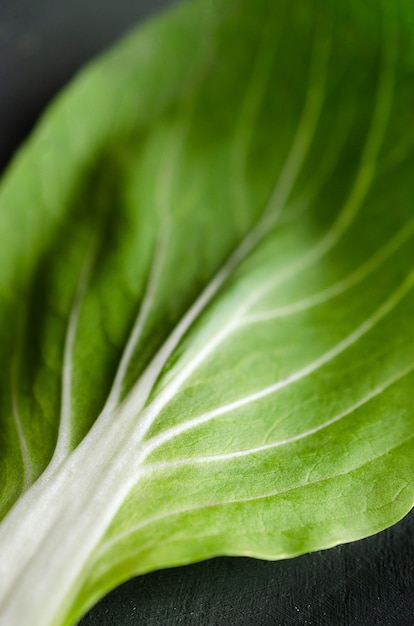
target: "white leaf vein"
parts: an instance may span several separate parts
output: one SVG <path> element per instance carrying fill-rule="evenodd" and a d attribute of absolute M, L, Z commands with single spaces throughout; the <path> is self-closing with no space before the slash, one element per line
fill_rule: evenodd
<path fill-rule="evenodd" d="M 12 413 L 18 438 L 23 466 L 23 480 L 22 491 L 24 491 L 31 485 L 33 478 L 34 470 L 28 443 L 20 412 L 18 383 L 23 347 L 23 337 L 25 321 L 25 316 L 23 312 L 19 315 L 17 334 L 17 339 L 12 357 L 11 368 L 11 389 Z"/>
<path fill-rule="evenodd" d="M 67 456 L 70 451 L 72 426 L 71 422 L 72 414 L 72 396 L 73 392 L 72 383 L 72 379 L 74 363 L 74 350 L 80 314 L 82 306 L 88 287 L 93 263 L 96 253 L 96 240 L 94 239 L 81 271 L 69 315 L 64 347 L 62 376 L 61 389 L 61 405 L 59 426 L 57 440 L 54 452 L 49 468 L 53 468 L 58 464 Z"/>
<path fill-rule="evenodd" d="M 151 517 L 104 541 L 94 554 L 94 560 L 99 559 L 109 551 L 116 545 L 138 533 L 147 527 L 172 517 L 180 515 L 196 513 L 201 510 L 212 508 L 216 508 L 259 501 L 286 495 L 296 491 L 341 478 L 357 471 L 367 465 L 375 462 L 414 439 L 414 435 L 410 435 L 395 445 L 368 459 L 343 471 L 336 472 L 315 480 L 311 480 L 283 489 L 255 495 L 235 498 L 229 498 L 171 510 Z M 145 545 L 140 547 L 145 550 Z"/>
<path fill-rule="evenodd" d="M 202 463 L 223 462 L 237 458 L 249 456 L 274 449 L 303 440 L 326 429 L 347 417 L 366 405 L 372 400 L 378 397 L 395 384 L 414 371 L 414 363 L 411 364 L 392 376 L 387 380 L 383 382 L 361 399 L 353 404 L 345 410 L 332 417 L 324 422 L 302 432 L 284 439 L 253 447 L 224 454 L 212 455 L 152 463 L 145 466 L 145 470 L 150 473 L 184 465 L 189 465 Z"/>
<path fill-rule="evenodd" d="M 357 285 L 374 272 L 393 254 L 399 251 L 402 246 L 411 238 L 414 232 L 414 219 L 407 223 L 382 247 L 369 259 L 348 276 L 325 289 L 301 300 L 292 303 L 272 310 L 248 314 L 243 317 L 243 323 L 248 324 L 268 321 L 292 315 L 301 312 L 306 311 L 321 304 L 326 304 L 336 297 L 342 295 L 353 287 Z"/>
<path fill-rule="evenodd" d="M 331 42 L 329 37 L 317 38 L 311 65 L 308 90 L 303 111 L 287 160 L 263 213 L 262 217 L 256 225 L 242 241 L 178 325 L 164 346 L 154 360 L 153 364 L 138 383 L 129 400 L 132 412 L 137 414 L 137 406 L 142 408 L 142 392 L 143 385 L 148 387 L 153 385 L 167 359 L 182 337 L 238 266 L 257 246 L 275 225 L 294 186 L 297 177 L 303 164 L 315 133 L 317 124 L 322 108 Z M 185 380 L 238 326 L 237 312 L 232 318 L 182 369 L 171 382 L 154 400 L 153 405 L 158 413 L 174 395 Z M 154 412 L 146 411 L 137 427 L 136 436 L 143 437 L 154 419 Z M 153 382 L 148 383 L 146 377 L 150 375 Z M 141 399 L 137 405 L 138 393 Z"/>
<path fill-rule="evenodd" d="M 408 276 L 384 303 L 368 318 L 347 336 L 312 362 L 275 383 L 240 398 L 173 427 L 161 433 L 150 440 L 152 449 L 157 447 L 177 436 L 194 428 L 204 424 L 220 416 L 251 404 L 277 392 L 309 376 L 333 360 L 353 345 L 365 335 L 374 329 L 376 325 L 395 309 L 395 308 L 411 290 L 414 284 L 414 270 Z M 157 398 L 153 406 L 149 405 L 148 410 L 158 415 Z"/>

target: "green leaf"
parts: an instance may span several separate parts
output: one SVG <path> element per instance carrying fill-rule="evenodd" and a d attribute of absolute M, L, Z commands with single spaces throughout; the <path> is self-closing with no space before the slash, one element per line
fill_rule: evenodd
<path fill-rule="evenodd" d="M 198 0 L 181 4 L 142 27 L 88 69 L 53 104 L 5 176 L 0 191 L 0 251 L 1 449 L 1 625 L 55 626 L 72 624 L 106 591 L 135 574 L 225 554 L 280 559 L 368 536 L 396 522 L 412 507 L 414 492 L 413 394 L 414 374 L 414 185 L 413 68 L 414 7 L 410 1 L 342 0 Z"/>

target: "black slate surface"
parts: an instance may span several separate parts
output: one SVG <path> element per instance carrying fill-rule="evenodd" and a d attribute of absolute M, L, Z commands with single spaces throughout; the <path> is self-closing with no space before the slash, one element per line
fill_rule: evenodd
<path fill-rule="evenodd" d="M 396 526 L 374 537 L 355 543 L 285 561 L 267 562 L 244 558 L 220 558 L 185 567 L 152 573 L 135 579 L 123 585 L 101 601 L 81 622 L 81 626 L 162 626 L 351 626 L 412 626 L 414 622 L 414 599 L 413 595 L 414 575 L 414 515 L 409 515 Z"/>
<path fill-rule="evenodd" d="M 109 594 L 81 621 L 81 626 L 272 626 L 414 626 L 414 512 L 398 524 L 376 536 L 351 544 L 281 562 L 267 562 L 243 558 L 219 558 L 186 567 L 157 572 L 132 580 Z M 35 0 L 0 0 L 0 170 L 4 169 L 12 154 L 27 134 L 50 99 L 88 59 L 104 49 L 140 19 L 170 2 L 166 0 Z"/>

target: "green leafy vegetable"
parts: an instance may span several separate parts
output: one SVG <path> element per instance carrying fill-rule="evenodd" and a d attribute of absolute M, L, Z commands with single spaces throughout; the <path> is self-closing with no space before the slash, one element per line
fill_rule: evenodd
<path fill-rule="evenodd" d="M 5 176 L 0 193 L 0 226 L 1 474 L 1 625 L 59 626 L 72 624 L 105 592 L 132 575 L 225 553 L 279 559 L 365 537 L 399 520 L 412 507 L 414 491 L 414 228 L 413 197 L 414 8 L 410 0 L 295 0 L 198 0 L 182 4 L 152 21 L 86 70 L 52 106 Z"/>

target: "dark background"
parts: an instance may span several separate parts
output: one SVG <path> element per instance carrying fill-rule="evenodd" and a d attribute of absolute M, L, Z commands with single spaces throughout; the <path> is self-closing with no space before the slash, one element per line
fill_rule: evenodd
<path fill-rule="evenodd" d="M 349 626 L 414 626 L 414 513 L 410 513 L 402 522 L 378 535 L 355 543 L 285 561 L 273 563 L 244 558 L 219 558 L 186 567 L 153 573 L 130 581 L 109 594 L 82 620 L 81 626 L 167 626 L 171 625 L 198 626 Z M 50 99 L 86 61 L 105 48 L 141 19 L 172 1 L 163 0 L 0 0 L 0 172 L 4 169 L 14 151 L 25 137 Z"/>

